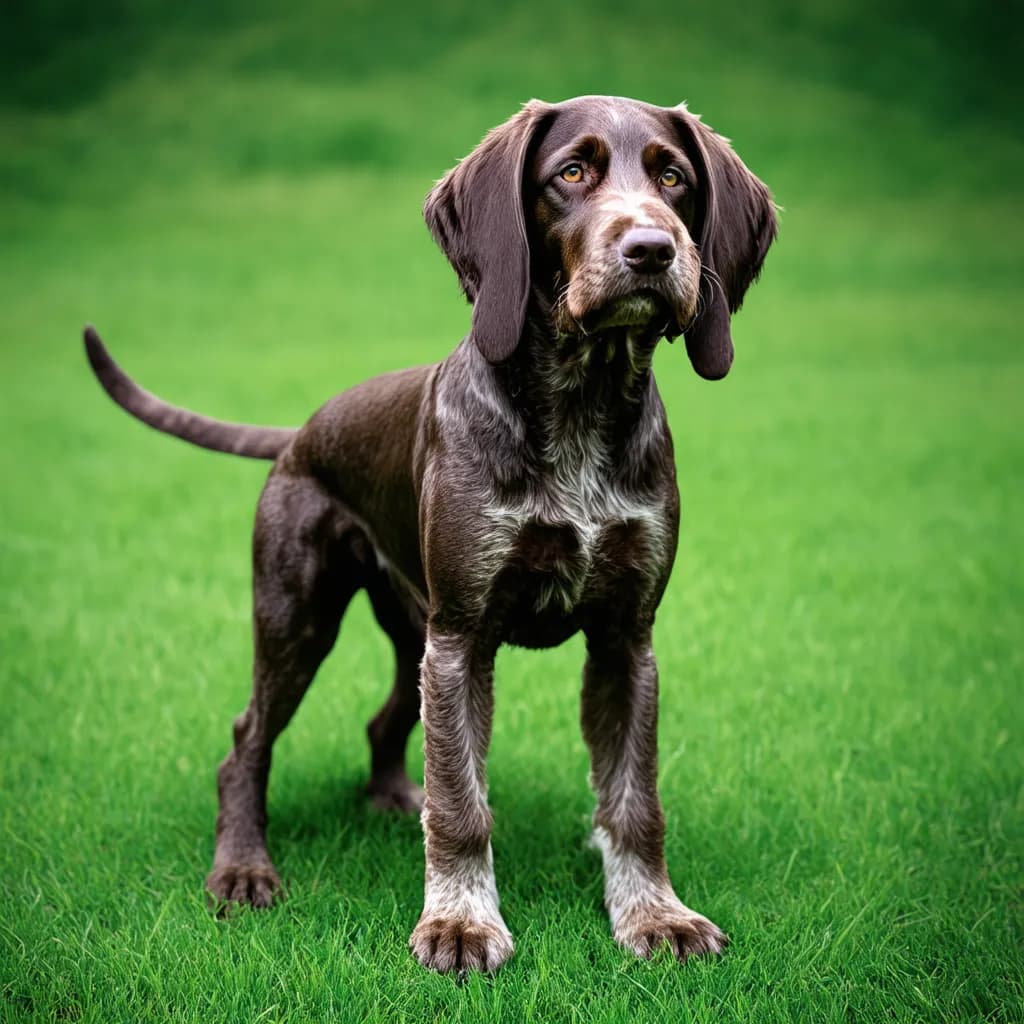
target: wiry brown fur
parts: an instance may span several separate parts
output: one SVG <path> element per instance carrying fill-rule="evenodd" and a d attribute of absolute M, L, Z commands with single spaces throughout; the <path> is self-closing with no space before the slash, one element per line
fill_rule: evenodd
<path fill-rule="evenodd" d="M 396 675 L 391 695 L 367 728 L 372 752 L 371 797 L 383 808 L 423 809 L 426 856 L 425 901 L 410 944 L 420 962 L 437 970 L 494 969 L 512 954 L 512 938 L 500 914 L 491 853 L 486 761 L 493 710 L 493 661 L 501 643 L 549 647 L 582 630 L 588 638 L 581 713 L 597 799 L 594 838 L 604 857 L 607 903 L 617 941 L 644 956 L 666 940 L 678 956 L 719 951 L 726 939 L 712 923 L 685 907 L 672 890 L 663 854 L 664 818 L 656 787 L 657 668 L 651 644 L 652 623 L 675 556 L 679 510 L 672 443 L 650 363 L 659 338 L 684 334 L 693 367 L 706 378 L 722 377 L 733 361 L 728 319 L 758 271 L 776 229 L 770 195 L 723 141 L 683 108 L 663 109 L 623 99 L 587 97 L 555 105 L 531 102 L 440 181 L 426 201 L 425 218 L 474 305 L 472 332 L 443 363 L 375 378 L 332 399 L 298 432 L 231 426 L 177 409 L 142 391 L 114 363 L 91 327 L 85 337 L 93 368 L 115 401 L 152 426 L 207 447 L 276 460 L 258 507 L 254 538 L 254 686 L 249 708 L 235 721 L 233 749 L 220 767 L 216 853 L 207 886 L 217 899 L 268 906 L 280 884 L 266 849 L 266 788 L 273 742 L 287 724 L 333 642 L 349 599 L 362 587 L 395 647 Z M 425 729 L 426 797 L 405 773 L 405 740 L 421 712 Z"/>

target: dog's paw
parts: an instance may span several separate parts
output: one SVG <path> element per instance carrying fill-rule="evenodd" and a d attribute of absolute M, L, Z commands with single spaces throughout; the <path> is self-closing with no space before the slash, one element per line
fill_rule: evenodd
<path fill-rule="evenodd" d="M 379 810 L 391 813 L 418 814 L 423 808 L 425 797 L 423 789 L 404 775 L 377 780 L 371 780 L 367 789 L 372 805 Z"/>
<path fill-rule="evenodd" d="M 677 959 L 683 962 L 690 956 L 722 953 L 729 942 L 728 937 L 711 921 L 681 905 L 667 906 L 654 904 L 646 907 L 638 907 L 621 920 L 614 930 L 616 941 L 639 956 L 646 958 L 651 956 L 663 943 L 667 943 Z"/>
<path fill-rule="evenodd" d="M 438 916 L 423 916 L 413 931 L 409 944 L 414 955 L 423 966 L 443 973 L 473 970 L 493 972 L 512 956 L 513 950 L 512 936 L 499 918 L 497 923 L 476 921 L 468 918 L 453 918 Z"/>
<path fill-rule="evenodd" d="M 219 913 L 226 914 L 232 905 L 247 905 L 257 908 L 266 908 L 271 906 L 281 889 L 281 879 L 270 865 L 228 865 L 214 869 L 206 878 L 206 889 Z"/>

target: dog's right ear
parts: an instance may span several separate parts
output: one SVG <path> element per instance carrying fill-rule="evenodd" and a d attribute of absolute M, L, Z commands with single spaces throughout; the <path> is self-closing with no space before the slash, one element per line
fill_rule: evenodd
<path fill-rule="evenodd" d="M 475 149 L 438 182 L 425 201 L 424 216 L 433 237 L 457 273 L 464 293 L 473 305 L 472 336 L 483 355 L 494 364 L 511 356 L 523 333 L 530 290 L 529 246 L 522 199 L 524 167 L 531 145 L 552 122 L 554 107 L 533 99 L 508 121 L 491 131 Z"/>

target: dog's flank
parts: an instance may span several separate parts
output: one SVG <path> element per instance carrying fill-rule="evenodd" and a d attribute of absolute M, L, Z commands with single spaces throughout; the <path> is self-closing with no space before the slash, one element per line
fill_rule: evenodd
<path fill-rule="evenodd" d="M 294 429 L 265 427 L 231 423 L 214 419 L 171 404 L 146 391 L 133 381 L 113 359 L 94 328 L 90 325 L 84 329 L 84 343 L 91 367 L 106 392 L 119 406 L 144 423 L 155 429 L 207 449 L 247 457 L 268 460 L 274 460 L 298 432 Z"/>
<path fill-rule="evenodd" d="M 266 848 L 266 790 L 272 749 L 332 646 L 350 598 L 362 588 L 396 651 L 393 692 L 368 727 L 371 755 L 370 795 L 380 807 L 422 811 L 426 859 L 424 909 L 409 941 L 417 960 L 436 971 L 494 970 L 512 955 L 513 941 L 498 908 L 485 768 L 493 710 L 493 667 L 499 646 L 551 647 L 582 630 L 587 640 L 581 714 L 596 800 L 594 839 L 603 855 L 607 907 L 617 942 L 643 956 L 667 942 L 679 959 L 724 948 L 724 933 L 676 897 L 664 858 L 664 817 L 657 791 L 657 667 L 651 643 L 654 617 L 669 577 L 678 538 L 679 504 L 672 440 L 651 365 L 658 340 L 683 335 L 694 370 L 705 378 L 725 376 L 734 356 L 729 324 L 776 234 L 770 195 L 721 138 L 682 107 L 666 109 L 622 99 L 586 97 L 555 105 L 531 101 L 439 182 L 423 207 L 427 222 L 474 306 L 472 331 L 443 362 L 367 380 L 330 400 L 298 431 L 228 425 L 171 407 L 143 391 L 117 368 L 91 329 L 85 336 L 93 369 L 115 401 L 146 423 L 205 447 L 276 460 L 257 508 L 253 547 L 255 653 L 251 704 L 235 723 L 233 748 L 219 769 L 217 839 L 208 888 L 217 899 L 267 906 L 280 883 Z M 422 715 L 425 737 L 425 795 L 405 773 L 406 737 Z"/>

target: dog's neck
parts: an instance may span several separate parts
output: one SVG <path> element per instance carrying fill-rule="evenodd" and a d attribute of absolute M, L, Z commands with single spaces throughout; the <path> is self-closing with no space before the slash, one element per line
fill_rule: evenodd
<path fill-rule="evenodd" d="M 650 434 L 651 418 L 661 415 L 661 404 L 655 389 L 651 365 L 660 332 L 652 328 L 617 326 L 587 334 L 567 335 L 557 333 L 544 307 L 534 303 L 519 347 L 507 362 L 495 368 L 496 382 L 524 427 L 524 441 L 539 460 L 560 472 L 567 463 L 590 457 L 596 452 L 605 452 L 615 464 L 622 465 L 638 454 L 639 441 Z"/>

